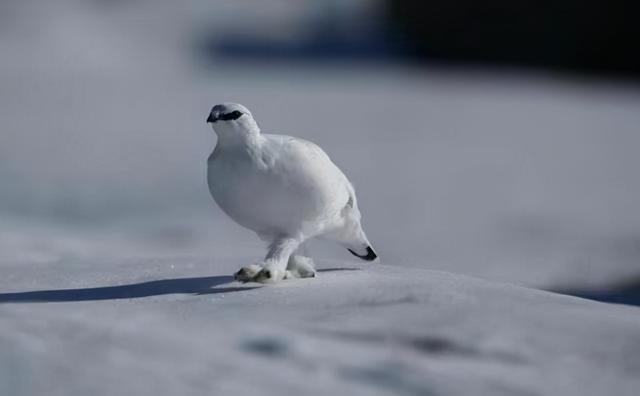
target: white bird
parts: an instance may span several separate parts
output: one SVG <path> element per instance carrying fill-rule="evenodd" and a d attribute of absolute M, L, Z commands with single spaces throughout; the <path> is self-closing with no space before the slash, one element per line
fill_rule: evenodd
<path fill-rule="evenodd" d="M 375 260 L 377 256 L 361 226 L 361 217 L 353 187 L 347 178 L 322 149 L 311 142 L 284 135 L 263 134 L 248 109 L 238 103 L 223 103 L 213 107 L 207 119 L 218 136 L 218 140 L 214 150 L 208 159 L 208 186 L 213 199 L 225 213 L 240 225 L 256 232 L 258 236 L 269 244 L 268 252 L 262 262 L 241 268 L 234 276 L 239 281 L 275 282 L 292 277 L 314 277 L 315 273 L 312 259 L 294 253 L 307 239 L 318 237 L 333 240 L 341 244 L 357 257 L 369 261 Z"/>

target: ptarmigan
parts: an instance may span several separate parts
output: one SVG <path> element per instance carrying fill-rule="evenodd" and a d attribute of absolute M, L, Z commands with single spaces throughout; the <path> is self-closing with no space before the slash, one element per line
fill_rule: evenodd
<path fill-rule="evenodd" d="M 248 109 L 239 104 L 226 103 L 214 106 L 207 119 L 218 136 L 216 147 L 208 159 L 208 184 L 211 195 L 222 210 L 239 224 L 256 232 L 258 236 L 269 244 L 267 255 L 261 263 L 244 267 L 235 274 L 235 278 L 240 281 L 274 282 L 291 277 L 314 277 L 315 273 L 312 259 L 295 254 L 301 244 L 311 238 L 320 237 L 336 241 L 356 256 L 367 261 L 372 261 L 378 258 L 361 226 L 361 217 L 353 187 L 347 178 L 320 147 L 308 141 L 281 135 L 263 134 Z"/>

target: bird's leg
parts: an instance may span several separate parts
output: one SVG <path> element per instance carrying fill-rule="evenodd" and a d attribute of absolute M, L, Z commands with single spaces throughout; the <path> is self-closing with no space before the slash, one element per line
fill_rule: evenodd
<path fill-rule="evenodd" d="M 306 278 L 315 277 L 316 273 L 313 261 L 310 257 L 295 254 L 290 256 L 287 267 L 287 277 L 294 278 Z"/>
<path fill-rule="evenodd" d="M 265 283 L 277 282 L 285 278 L 286 271 L 288 262 L 290 257 L 300 244 L 300 240 L 293 238 L 281 238 L 276 240 L 269 246 L 269 250 L 264 260 L 264 264 L 262 270 L 255 276 L 254 280 L 258 282 Z"/>
<path fill-rule="evenodd" d="M 313 260 L 308 256 L 310 256 L 307 242 L 301 244 L 295 253 L 291 255 L 289 259 L 285 278 L 306 278 L 315 277 L 316 273 Z"/>

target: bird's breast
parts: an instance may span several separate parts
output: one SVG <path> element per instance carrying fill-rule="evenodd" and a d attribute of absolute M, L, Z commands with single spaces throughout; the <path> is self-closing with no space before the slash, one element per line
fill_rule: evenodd
<path fill-rule="evenodd" d="M 241 225 L 258 232 L 273 229 L 280 230 L 286 227 L 286 219 L 290 217 L 290 211 L 286 207 L 286 201 L 278 182 L 271 173 L 257 166 L 235 162 L 213 161 L 208 164 L 208 184 L 210 192 L 216 203 L 228 216 Z"/>
<path fill-rule="evenodd" d="M 208 184 L 212 196 L 221 209 L 236 222 L 245 227 L 258 232 L 270 231 L 281 233 L 295 232 L 301 228 L 333 213 L 339 211 L 347 200 L 346 191 L 312 172 L 297 173 L 300 168 L 284 169 L 276 165 L 271 167 L 255 161 L 247 161 L 235 159 L 214 158 L 208 162 Z"/>

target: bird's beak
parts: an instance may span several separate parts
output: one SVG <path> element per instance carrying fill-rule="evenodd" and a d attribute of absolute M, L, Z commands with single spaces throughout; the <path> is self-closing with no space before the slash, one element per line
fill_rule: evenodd
<path fill-rule="evenodd" d="M 217 121 L 218 119 L 218 114 L 213 112 L 211 112 L 208 117 L 206 121 L 208 123 L 213 123 Z"/>

